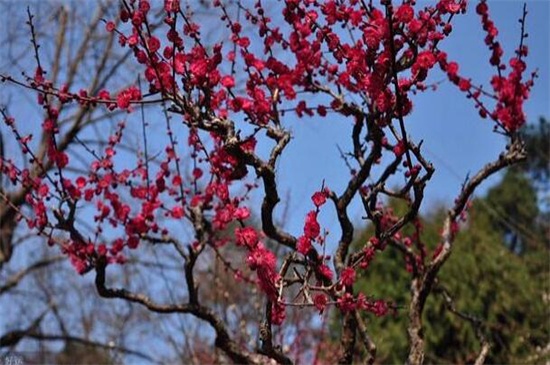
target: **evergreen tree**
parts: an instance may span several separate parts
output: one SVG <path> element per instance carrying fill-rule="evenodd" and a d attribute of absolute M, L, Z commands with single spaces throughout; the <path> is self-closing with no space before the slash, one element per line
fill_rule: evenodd
<path fill-rule="evenodd" d="M 550 276 L 548 270 L 549 264 L 548 210 L 540 196 L 548 196 L 549 172 L 548 145 L 550 141 L 548 123 L 543 118 L 537 126 L 529 126 L 524 132 L 530 156 L 527 162 L 506 172 L 499 184 L 490 189 L 487 195 L 472 202 L 468 218 L 457 237 L 453 256 L 442 270 L 435 294 L 428 299 L 424 313 L 426 352 L 426 363 L 472 363 L 479 350 L 480 343 L 476 329 L 492 344 L 487 363 L 537 363 L 550 359 L 544 349 L 550 341 L 548 298 Z M 396 299 L 396 316 L 368 318 L 370 334 L 376 342 L 379 363 L 402 363 L 407 353 L 407 324 L 406 309 L 409 299 L 404 288 L 411 282 L 402 253 L 389 246 L 372 264 L 356 285 L 374 297 Z M 440 239 L 438 230 L 444 217 L 444 211 L 440 210 L 421 218 L 423 225 L 423 240 L 429 252 L 433 251 Z M 361 246 L 372 235 L 372 228 L 368 228 L 355 242 Z M 389 202 L 393 209 L 398 212 L 403 209 L 398 202 Z M 466 320 L 459 315 L 468 317 L 473 320 Z"/>

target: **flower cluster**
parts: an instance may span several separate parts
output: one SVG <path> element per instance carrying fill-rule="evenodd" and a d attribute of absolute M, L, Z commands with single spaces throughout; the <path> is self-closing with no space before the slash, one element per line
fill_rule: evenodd
<path fill-rule="evenodd" d="M 476 12 L 481 17 L 482 27 L 486 33 L 485 42 L 491 52 L 490 63 L 498 72 L 489 80 L 494 93 L 490 94 L 480 87 L 474 86 L 469 79 L 459 76 L 459 65 L 455 62 L 448 62 L 446 55 L 440 57 L 440 64 L 443 70 L 447 73 L 449 80 L 459 87 L 460 91 L 466 92 L 468 96 L 474 100 L 482 118 L 490 117 L 507 133 L 514 133 L 526 123 L 525 114 L 522 107 L 529 96 L 536 73 L 532 73 L 531 77 L 524 81 L 523 76 L 527 68 L 524 58 L 528 55 L 528 48 L 523 43 L 526 34 L 521 34 L 521 42 L 516 52 L 516 56 L 511 58 L 509 62 L 509 72 L 507 76 L 502 75 L 508 67 L 501 61 L 505 51 L 497 40 L 498 30 L 496 26 L 489 16 L 489 8 L 486 1 L 481 1 L 476 7 Z M 496 100 L 493 110 L 480 99 L 487 95 Z M 523 24 L 524 18 L 519 20 Z"/>

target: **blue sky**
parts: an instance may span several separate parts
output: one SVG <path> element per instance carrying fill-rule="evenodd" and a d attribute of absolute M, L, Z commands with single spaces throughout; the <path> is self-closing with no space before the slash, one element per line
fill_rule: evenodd
<path fill-rule="evenodd" d="M 486 163 L 495 159 L 505 146 L 505 138 L 492 132 L 493 124 L 489 120 L 480 118 L 471 101 L 441 74 L 435 74 L 432 80 L 445 80 L 436 92 L 429 91 L 415 97 L 413 114 L 405 121 L 410 135 L 416 141 L 423 139 L 425 155 L 435 165 L 436 171 L 426 190 L 424 210 L 438 205 L 451 203 L 459 191 L 461 185 L 468 173 L 473 174 Z M 281 197 L 290 197 L 289 206 L 283 210 L 284 202 L 277 209 L 278 216 L 285 220 L 288 228 L 293 234 L 300 234 L 304 216 L 313 206 L 310 199 L 311 194 L 320 187 L 324 178 L 328 187 L 340 193 L 349 179 L 349 173 L 339 155 L 337 144 L 345 150 L 350 144 L 351 126 L 349 122 L 326 118 L 315 120 L 302 119 L 292 124 L 293 139 L 280 162 L 278 183 Z M 525 108 L 528 121 L 535 122 L 540 116 L 550 116 L 549 98 L 550 42 L 549 34 L 550 3 L 545 1 L 529 1 L 527 20 L 529 55 L 527 59 L 528 70 L 539 69 L 539 75 Z M 449 59 L 458 61 L 463 75 L 486 85 L 486 89 L 490 89 L 489 79 L 495 72 L 488 62 L 490 54 L 483 41 L 485 35 L 481 27 L 480 20 L 474 9 L 475 3 L 471 3 L 467 14 L 453 18 L 453 33 L 440 47 L 448 52 Z M 518 44 L 520 36 L 520 25 L 517 20 L 521 17 L 523 3 L 519 1 L 489 1 L 491 16 L 499 30 L 498 39 L 504 47 L 504 61 L 508 61 Z M 324 226 L 336 234 L 331 234 L 332 240 L 338 239 L 339 231 L 333 209 L 326 208 L 321 216 Z M 350 216 L 359 220 L 362 213 L 360 205 L 355 202 L 349 209 Z M 482 194 L 499 179 L 495 177 L 483 184 L 476 194 Z"/>

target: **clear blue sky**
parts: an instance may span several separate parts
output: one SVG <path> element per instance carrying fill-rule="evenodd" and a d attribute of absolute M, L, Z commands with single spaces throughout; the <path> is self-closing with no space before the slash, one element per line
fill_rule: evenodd
<path fill-rule="evenodd" d="M 438 205 L 451 203 L 459 191 L 461 184 L 468 173 L 473 174 L 486 163 L 495 159 L 505 146 L 505 138 L 492 132 L 493 123 L 479 117 L 470 100 L 447 81 L 445 76 L 439 74 L 431 80 L 446 80 L 435 93 L 430 91 L 415 97 L 413 114 L 406 120 L 407 129 L 414 140 L 424 139 L 424 151 L 437 169 L 426 191 L 424 209 Z M 349 178 L 349 173 L 338 153 L 337 144 L 349 152 L 351 129 L 349 122 L 327 118 L 316 120 L 297 120 L 293 127 L 293 139 L 278 167 L 280 172 L 278 183 L 282 198 L 291 197 L 286 218 L 288 229 L 295 234 L 300 234 L 304 216 L 313 207 L 309 196 L 320 187 L 323 178 L 330 188 L 338 192 L 342 191 Z M 525 109 L 529 122 L 537 121 L 539 116 L 550 116 L 549 98 L 550 42 L 549 33 L 550 3 L 546 1 L 528 1 L 527 29 L 529 34 L 527 41 L 530 52 L 528 59 L 528 70 L 539 69 L 539 76 Z M 440 47 L 448 52 L 449 58 L 459 62 L 463 75 L 483 83 L 490 89 L 489 79 L 495 73 L 488 61 L 490 54 L 483 41 L 485 36 L 474 8 L 476 3 L 472 2 L 466 15 L 459 16 L 454 20 L 452 36 Z M 505 54 L 503 59 L 507 62 L 517 46 L 520 36 L 520 26 L 518 20 L 522 13 L 523 2 L 518 1 L 489 1 L 492 17 L 499 29 L 498 39 L 504 47 Z M 332 240 L 336 240 L 340 234 L 333 209 L 326 208 L 320 217 L 325 227 L 333 231 Z M 349 210 L 350 216 L 358 220 L 363 212 L 357 201 Z M 476 193 L 481 194 L 497 181 L 498 177 L 485 183 Z M 276 213 L 283 216 L 282 202 Z"/>

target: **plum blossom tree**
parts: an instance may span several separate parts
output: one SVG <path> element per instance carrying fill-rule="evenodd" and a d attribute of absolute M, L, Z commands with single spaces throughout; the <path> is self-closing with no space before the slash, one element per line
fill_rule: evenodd
<path fill-rule="evenodd" d="M 489 80 L 472 80 L 462 73 L 458 63 L 444 51 L 445 41 L 452 33 L 452 20 L 468 10 L 465 0 L 442 0 L 424 7 L 407 0 L 399 2 L 287 0 L 279 3 L 213 1 L 211 11 L 217 15 L 210 25 L 197 22 L 191 10 L 178 0 L 165 0 L 162 5 L 146 0 L 121 0 L 119 15 L 103 19 L 106 33 L 136 60 L 127 80 L 78 88 L 70 79 L 63 82 L 43 59 L 31 12 L 27 15 L 35 65 L 20 76 L 0 74 L 2 82 L 33 90 L 45 115 L 40 125 L 41 141 L 35 141 L 21 120 L 2 109 L 3 119 L 19 148 L 1 156 L 0 171 L 11 183 L 2 191 L 2 261 L 7 261 L 13 228 L 20 224 L 60 250 L 80 275 L 93 276 L 96 292 L 102 298 L 123 300 L 159 314 L 187 314 L 207 324 L 213 332 L 214 343 L 226 359 L 238 363 L 333 362 L 352 363 L 357 341 L 364 347 L 368 364 L 376 362 L 376 339 L 371 337 L 362 313 L 383 316 L 397 312 L 393 298 L 376 298 L 353 289 L 356 278 L 385 249 L 397 250 L 404 257 L 411 275 L 408 312 L 409 364 L 424 363 L 423 308 L 437 281 L 439 271 L 451 255 L 454 241 L 474 190 L 490 176 L 527 157 L 519 129 L 525 122 L 524 106 L 537 73 L 526 74 L 525 7 L 521 19 L 520 41 L 506 61 L 486 0 L 474 6 L 481 22 L 495 75 Z M 490 162 L 465 182 L 441 227 L 440 245 L 432 253 L 424 246 L 418 214 L 435 167 L 425 156 L 421 143 L 407 134 L 407 120 L 413 113 L 413 94 L 428 90 L 431 75 L 438 69 L 466 96 L 483 119 L 489 119 L 496 130 L 510 141 L 497 160 Z M 277 165 L 292 140 L 292 123 L 313 116 L 344 119 L 351 128 L 349 143 L 341 157 L 349 168 L 349 183 L 339 192 L 320 181 L 318 191 L 311 191 L 311 209 L 303 219 L 303 232 L 295 236 L 274 218 L 281 201 Z M 251 295 L 260 303 L 256 319 L 241 326 L 220 302 L 211 298 L 220 276 L 208 270 L 214 261 L 240 285 L 255 287 Z M 139 255 L 157 255 L 181 266 L 165 296 L 155 286 L 139 287 L 130 277 L 122 280 L 118 273 Z M 323 340 L 322 331 L 308 338 L 304 325 L 316 327 L 310 316 L 296 316 L 297 310 L 324 314 L 334 310 L 342 316 L 338 348 L 331 355 L 314 344 Z M 89 141 L 86 122 L 67 123 L 63 116 L 71 108 L 85 112 L 98 110 L 116 115 L 118 122 L 102 128 L 95 141 Z M 374 227 L 374 234 L 356 251 L 351 245 L 355 228 L 347 208 L 357 199 L 363 206 L 365 219 Z M 340 237 L 329 236 L 318 219 L 321 213 L 332 214 L 340 227 Z M 228 30 L 230 37 L 224 42 L 205 37 L 209 27 Z M 398 216 L 386 205 L 389 197 L 403 201 L 408 208 Z M 491 346 L 484 340 L 476 362 L 482 364 Z M 411 223 L 416 231 L 407 236 L 402 229 Z M 250 330 L 252 342 L 239 334 Z M 261 196 L 258 209 L 253 193 Z M 112 61 L 107 51 L 103 62 Z M 290 346 L 295 342 L 312 346 Z M 116 81 L 116 71 L 108 75 Z"/>
<path fill-rule="evenodd" d="M 128 350 L 121 328 L 131 329 L 132 323 L 126 316 L 124 306 L 109 306 L 108 311 L 85 294 L 94 288 L 88 283 L 71 280 L 67 274 L 74 271 L 64 263 L 58 252 L 37 247 L 41 238 L 18 222 L 17 209 L 25 209 L 25 186 L 12 186 L 5 174 L 0 179 L 0 190 L 3 196 L 10 195 L 10 200 L 2 199 L 0 203 L 0 291 L 1 309 L 0 340 L 1 356 L 14 349 L 25 348 L 31 362 L 63 362 L 63 356 L 74 357 L 78 352 L 81 363 L 103 363 L 111 351 L 124 355 L 134 354 L 137 358 L 146 359 L 139 351 Z M 99 89 L 111 84 L 110 75 L 117 73 L 124 79 L 120 70 L 132 71 L 132 66 L 128 62 L 130 51 L 118 48 L 115 36 L 105 31 L 102 18 L 116 14 L 116 9 L 107 3 L 100 2 L 77 8 L 65 3 L 32 3 L 28 10 L 41 16 L 33 19 L 33 30 L 37 38 L 42 39 L 40 50 L 42 61 L 49 65 L 50 77 L 53 81 L 62 80 L 68 85 L 86 85 L 86 89 Z M 29 40 L 29 28 L 13 26 L 25 23 L 26 13 L 24 4 L 5 2 L 1 4 L 3 14 L 12 14 L 3 21 L 1 69 L 16 75 L 26 71 L 35 60 L 23 56 L 34 49 Z M 66 105 L 60 111 L 64 117 L 59 124 L 66 126 L 63 147 L 71 152 L 72 158 L 78 158 L 80 152 L 75 149 L 81 139 L 88 139 L 87 143 L 99 143 L 98 126 L 108 126 L 119 113 Z M 20 130 L 36 151 L 44 151 L 47 141 L 39 124 L 31 121 L 41 116 L 43 109 L 33 101 L 26 106 L 37 105 Z M 18 142 L 6 128 L 0 128 L 0 144 L 3 159 L 26 163 L 19 153 Z M 7 103 L 6 112 L 18 106 L 10 100 L 25 100 L 26 95 L 13 88 L 3 87 L 1 99 Z M 54 355 L 56 346 L 60 344 L 65 354 L 60 356 Z M 113 347 L 104 338 L 118 338 Z M 57 29 L 54 37 L 50 36 L 54 23 Z M 98 340 L 97 329 L 101 328 L 102 338 Z M 74 303 L 84 303 L 88 305 L 76 308 Z M 103 315 L 97 317 L 96 310 L 102 310 Z M 143 321 L 146 317 L 133 315 Z M 88 130 L 85 135 L 80 130 Z"/>

